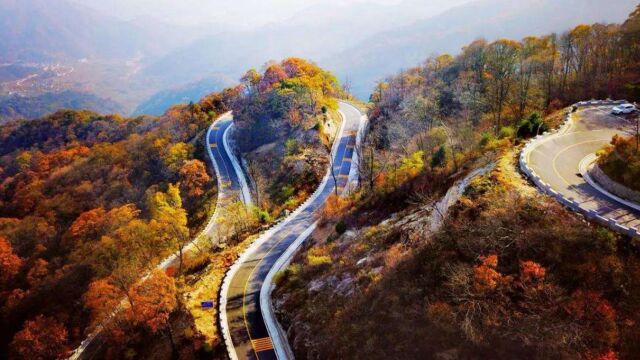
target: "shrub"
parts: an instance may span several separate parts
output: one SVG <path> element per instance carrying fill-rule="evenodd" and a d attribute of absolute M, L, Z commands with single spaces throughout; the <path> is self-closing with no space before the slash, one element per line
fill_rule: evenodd
<path fill-rule="evenodd" d="M 499 132 L 499 139 L 510 139 L 514 137 L 515 133 L 515 129 L 512 127 L 502 127 Z"/>
<path fill-rule="evenodd" d="M 262 224 L 271 222 L 272 219 L 271 216 L 268 211 L 262 209 L 258 209 L 256 210 L 258 219 Z"/>
<path fill-rule="evenodd" d="M 611 144 L 601 151 L 597 152 L 600 156 L 598 163 L 603 172 L 613 180 L 622 184 L 635 191 L 640 191 L 640 151 L 637 150 L 636 140 L 633 136 L 625 139 L 617 135 L 612 138 Z"/>
<path fill-rule="evenodd" d="M 209 255 L 204 253 L 196 256 L 192 258 L 190 257 L 186 257 L 184 266 L 184 270 L 183 270 L 186 275 L 195 274 L 200 272 L 206 268 L 211 262 Z"/>
<path fill-rule="evenodd" d="M 299 145 L 296 139 L 291 138 L 287 140 L 286 140 L 285 144 L 287 155 L 294 155 L 298 153 L 299 151 Z"/>
<path fill-rule="evenodd" d="M 522 120 L 519 126 L 517 134 L 518 138 L 525 138 L 537 135 L 544 132 L 548 130 L 547 126 L 544 122 L 540 114 L 536 112 L 532 112 L 527 118 Z"/>
<path fill-rule="evenodd" d="M 282 187 L 279 194 L 279 198 L 285 201 L 291 198 L 295 193 L 295 188 L 292 186 L 288 184 Z"/>
<path fill-rule="evenodd" d="M 288 267 L 284 270 L 280 271 L 276 273 L 273 279 L 273 283 L 278 287 L 283 286 L 288 283 L 288 284 L 292 284 L 296 283 L 299 279 L 299 275 L 302 269 L 302 267 L 298 264 L 293 264 Z"/>
<path fill-rule="evenodd" d="M 313 267 L 324 266 L 332 264 L 332 261 L 330 257 L 325 255 L 322 256 L 308 255 L 307 258 L 308 265 Z"/>
<path fill-rule="evenodd" d="M 438 150 L 432 157 L 431 162 L 431 168 L 441 167 L 445 165 L 446 161 L 446 149 L 444 145 L 442 145 Z"/>
<path fill-rule="evenodd" d="M 491 133 L 487 132 L 483 132 L 481 136 L 480 145 L 483 147 L 487 146 L 496 140 L 495 139 L 495 138 Z"/>

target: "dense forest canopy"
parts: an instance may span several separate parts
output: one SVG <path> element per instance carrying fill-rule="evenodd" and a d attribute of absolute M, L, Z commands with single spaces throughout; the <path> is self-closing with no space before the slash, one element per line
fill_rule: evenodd
<path fill-rule="evenodd" d="M 458 56 L 445 55 L 429 58 L 424 65 L 403 72 L 380 83 L 370 98 L 377 106 L 371 114 L 371 122 L 381 124 L 393 135 L 393 124 L 399 123 L 396 117 L 401 117 L 415 127 L 428 128 L 446 119 L 482 127 L 498 134 L 503 127 L 517 128 L 530 113 L 536 111 L 547 113 L 577 101 L 609 98 L 635 100 L 640 99 L 640 8 L 637 8 L 623 24 L 606 24 L 580 25 L 565 33 L 526 37 L 520 41 L 500 39 L 490 43 L 483 40 L 478 40 L 464 47 Z"/>
<path fill-rule="evenodd" d="M 214 206 L 216 189 L 204 161 L 204 132 L 214 118 L 227 110 L 239 89 L 232 89 L 202 98 L 201 103 L 175 107 L 159 118 L 147 117 L 126 118 L 116 115 L 100 115 L 87 111 L 64 110 L 40 119 L 10 123 L 0 128 L 0 314 L 2 325 L 0 333 L 0 354 L 33 354 L 33 358 L 57 358 L 85 337 L 85 332 L 110 313 L 122 298 L 128 297 L 135 306 L 117 325 L 131 336 L 115 340 L 126 342 L 136 338 L 135 334 L 152 333 L 163 330 L 168 315 L 175 307 L 175 288 L 172 280 L 162 273 L 154 275 L 149 283 L 135 284 L 141 274 L 154 268 L 160 259 L 185 245 L 208 218 Z M 34 344 L 41 344 L 42 348 L 30 348 Z"/>
<path fill-rule="evenodd" d="M 330 137 L 335 135 L 337 128 L 326 129 L 325 126 L 331 119 L 334 126 L 338 120 L 336 98 L 343 95 L 343 91 L 334 75 L 311 62 L 298 58 L 288 58 L 278 63 L 272 62 L 265 64 L 262 74 L 252 68 L 242 78 L 244 90 L 233 105 L 234 121 L 239 129 L 234 137 L 236 142 L 248 161 L 250 176 L 254 178 L 253 189 L 259 206 L 266 208 L 277 216 L 282 208 L 292 208 L 314 190 L 326 170 Z"/>
<path fill-rule="evenodd" d="M 245 90 L 243 94 L 234 105 L 234 118 L 239 127 L 244 130 L 240 144 L 242 151 L 257 147 L 278 138 L 280 134 L 293 131 L 297 128 L 307 126 L 310 120 L 315 126 L 316 117 L 329 109 L 337 109 L 337 103 L 334 97 L 340 94 L 341 90 L 336 77 L 314 64 L 299 58 L 288 58 L 279 63 L 266 63 L 263 75 L 253 69 L 247 72 L 242 79 Z"/>

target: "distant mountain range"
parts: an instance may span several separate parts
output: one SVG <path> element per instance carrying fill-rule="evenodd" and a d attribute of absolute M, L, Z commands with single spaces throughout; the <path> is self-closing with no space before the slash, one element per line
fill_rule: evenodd
<path fill-rule="evenodd" d="M 27 96 L 13 95 L 0 97 L 0 124 L 13 120 L 22 119 L 31 119 L 38 118 L 61 109 L 84 109 L 93 111 L 104 114 L 117 113 L 121 113 L 124 109 L 113 101 L 101 98 L 96 95 L 68 90 L 56 93 L 47 93 L 35 96 Z"/>
<path fill-rule="evenodd" d="M 196 32 L 176 31 L 181 29 L 148 19 L 136 21 L 124 21 L 80 5 L 62 0 L 0 0 L 0 62 L 33 61 L 39 62 L 48 61 L 76 60 L 84 58 L 117 59 L 128 59 L 137 56 L 159 56 L 173 49 L 179 43 L 192 40 L 200 34 Z"/>
<path fill-rule="evenodd" d="M 175 89 L 171 89 L 160 91 L 143 102 L 131 114 L 135 116 L 144 114 L 157 116 L 161 115 L 169 108 L 173 105 L 180 104 L 187 104 L 192 101 L 194 102 L 211 93 L 226 86 L 232 85 L 236 80 L 220 76 L 215 78 L 207 78 Z"/>
<path fill-rule="evenodd" d="M 424 1 L 406 0 L 392 5 L 355 3 L 348 6 L 316 6 L 299 13 L 288 21 L 245 32 L 223 32 L 204 37 L 184 46 L 157 60 L 144 69 L 139 75 L 161 78 L 164 83 L 173 83 L 179 80 L 193 81 L 208 71 L 220 72 L 238 78 L 247 67 L 259 67 L 266 61 L 287 56 L 300 56 L 314 59 L 322 66 L 336 72 L 343 80 L 349 77 L 354 93 L 363 99 L 367 98 L 376 82 L 400 69 L 412 66 L 424 60 L 430 55 L 444 52 L 457 53 L 463 45 L 479 37 L 490 40 L 503 37 L 519 39 L 530 34 L 544 34 L 564 31 L 580 23 L 624 21 L 638 0 L 612 0 L 605 3 L 598 0 L 504 0 L 456 1 L 459 6 L 429 18 L 420 14 L 429 14 L 428 6 Z"/>
<path fill-rule="evenodd" d="M 563 31 L 583 22 L 621 22 L 632 10 L 638 0 L 612 0 L 605 2 L 598 0 L 454 0 L 448 5 L 457 6 L 437 15 L 444 6 L 421 0 L 401 0 L 394 2 L 351 2 L 345 5 L 336 0 L 307 8 L 287 20 L 244 31 L 222 25 L 183 27 L 167 24 L 151 19 L 122 20 L 84 6 L 77 0 L 72 3 L 62 0 L 0 0 L 0 63 L 29 62 L 74 62 L 88 57 L 96 67 L 71 74 L 72 79 L 59 82 L 73 91 L 89 91 L 127 105 L 126 112 L 159 112 L 173 101 L 184 102 L 197 100 L 205 90 L 212 91 L 236 81 L 248 67 L 262 67 L 265 62 L 291 56 L 306 57 L 335 72 L 343 80 L 348 78 L 356 95 L 366 100 L 377 81 L 401 69 L 415 65 L 432 54 L 446 52 L 457 53 L 461 46 L 481 36 L 490 40 L 501 37 L 518 38 L 526 35 Z"/>

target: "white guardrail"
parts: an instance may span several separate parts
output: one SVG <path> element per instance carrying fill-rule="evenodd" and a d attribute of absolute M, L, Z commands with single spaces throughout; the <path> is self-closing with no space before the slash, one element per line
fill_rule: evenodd
<path fill-rule="evenodd" d="M 556 191 L 548 184 L 543 181 L 527 163 L 528 156 L 537 146 L 550 140 L 555 136 L 563 134 L 570 128 L 572 121 L 572 113 L 571 109 L 566 113 L 564 122 L 558 129 L 544 133 L 535 137 L 527 142 L 522 151 L 519 158 L 519 166 L 522 172 L 543 192 L 551 196 L 568 208 L 574 211 L 582 214 L 588 219 L 599 223 L 610 228 L 615 231 L 631 237 L 640 237 L 640 232 L 636 229 L 625 226 L 614 219 L 601 216 L 597 211 L 583 206 L 578 202 L 568 198 Z M 614 101 L 610 100 L 593 100 L 579 102 L 573 105 L 578 107 L 601 106 L 614 105 L 627 102 L 623 100 Z"/>
<path fill-rule="evenodd" d="M 228 355 L 231 360 L 239 360 L 233 344 L 227 318 L 226 307 L 228 301 L 227 297 L 232 279 L 245 261 L 264 243 L 274 234 L 283 228 L 300 214 L 314 201 L 318 198 L 326 186 L 331 177 L 331 170 L 328 169 L 321 183 L 311 195 L 288 216 L 272 224 L 270 228 L 262 232 L 250 246 L 243 251 L 226 273 L 223 279 L 218 301 L 219 325 Z M 270 299 L 272 278 L 280 269 L 288 264 L 302 242 L 304 242 L 317 226 L 316 221 L 296 239 L 274 265 L 268 274 L 261 288 L 260 303 L 268 332 L 272 340 L 277 357 L 281 360 L 293 359 L 292 351 L 284 334 L 273 313 Z M 344 131 L 345 124 L 347 120 L 346 116 L 340 112 L 343 119 L 340 129 L 337 134 L 332 147 L 331 156 L 335 155 Z M 361 121 L 367 117 L 363 116 L 361 119 L 358 133 L 366 122 Z M 358 136 L 355 144 L 358 145 Z"/>

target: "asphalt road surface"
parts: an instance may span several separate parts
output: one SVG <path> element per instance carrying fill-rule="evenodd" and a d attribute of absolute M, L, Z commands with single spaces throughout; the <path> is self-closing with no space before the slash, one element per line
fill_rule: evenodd
<path fill-rule="evenodd" d="M 217 168 L 216 172 L 218 184 L 218 189 L 223 199 L 242 200 L 246 202 L 251 200 L 242 198 L 242 185 L 239 178 L 239 174 L 234 169 L 232 161 L 230 157 L 229 150 L 224 145 L 224 134 L 233 123 L 233 118 L 231 113 L 227 113 L 219 118 L 210 128 L 207 134 L 207 146 L 210 148 L 212 157 L 212 165 Z"/>
<path fill-rule="evenodd" d="M 260 307 L 260 291 L 264 280 L 273 265 L 295 239 L 305 230 L 315 222 L 318 212 L 328 197 L 334 190 L 334 182 L 331 176 L 320 194 L 308 207 L 267 240 L 244 262 L 231 280 L 226 309 L 229 327 L 233 344 L 239 359 L 277 359 L 271 338 L 268 333 Z M 354 151 L 356 136 L 361 117 L 361 113 L 351 105 L 340 103 L 340 109 L 345 115 L 345 124 L 333 162 L 336 177 L 339 188 L 346 186 L 351 166 L 351 161 Z"/>
<path fill-rule="evenodd" d="M 529 155 L 527 162 L 530 167 L 542 180 L 550 185 L 554 190 L 579 203 L 584 207 L 595 210 L 602 216 L 606 218 L 616 219 L 620 224 L 629 227 L 636 228 L 640 227 L 640 212 L 608 197 L 589 185 L 580 175 L 579 165 L 583 159 L 596 152 L 609 142 L 615 134 L 628 136 L 634 133 L 635 127 L 635 121 L 629 116 L 615 116 L 610 114 L 611 106 L 585 107 L 574 113 L 572 124 L 565 133 L 554 136 L 549 140 L 538 145 Z"/>

